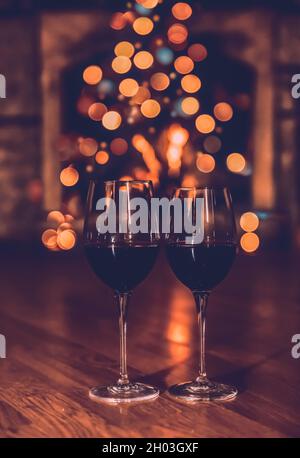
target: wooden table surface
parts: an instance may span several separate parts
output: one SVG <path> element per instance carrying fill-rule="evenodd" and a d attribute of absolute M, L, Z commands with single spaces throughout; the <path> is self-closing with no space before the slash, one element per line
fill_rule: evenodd
<path fill-rule="evenodd" d="M 7 358 L 0 360 L 0 437 L 258 437 L 300 437 L 300 361 L 291 357 L 291 336 L 300 332 L 300 293 L 299 262 L 283 252 L 252 256 L 240 255 L 228 278 L 215 290 L 210 299 L 208 318 L 208 370 L 211 377 L 238 385 L 240 393 L 237 399 L 229 403 L 186 405 L 168 398 L 164 392 L 168 385 L 195 377 L 197 366 L 197 332 L 195 312 L 191 294 L 173 277 L 162 255 L 148 279 L 135 290 L 129 312 L 129 363 L 131 378 L 159 385 L 163 394 L 156 401 L 130 406 L 105 406 L 94 403 L 88 397 L 89 387 L 114 381 L 118 374 L 118 341 L 117 312 L 112 302 L 112 294 L 91 272 L 80 250 L 71 253 L 59 254 L 17 246 L 13 248 L 1 247 L 0 332 L 7 337 Z"/>

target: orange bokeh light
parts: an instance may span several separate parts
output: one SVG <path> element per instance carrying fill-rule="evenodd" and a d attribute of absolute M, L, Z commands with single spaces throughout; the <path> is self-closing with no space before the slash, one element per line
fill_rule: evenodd
<path fill-rule="evenodd" d="M 110 26 L 115 30 L 121 30 L 126 26 L 127 22 L 126 17 L 123 13 L 119 12 L 118 12 L 114 14 L 111 19 Z"/>
<path fill-rule="evenodd" d="M 189 75 L 185 75 L 182 79 L 181 82 L 181 86 L 184 91 L 190 93 L 194 93 L 199 91 L 201 87 L 201 80 L 195 75 L 191 75 L 193 74 Z"/>
<path fill-rule="evenodd" d="M 128 72 L 131 68 L 132 67 L 132 63 L 128 56 L 118 56 L 114 58 L 112 62 L 112 67 L 115 72 L 119 74 L 123 74 Z"/>
<path fill-rule="evenodd" d="M 109 130 L 115 130 L 119 128 L 121 124 L 122 120 L 121 116 L 118 112 L 114 111 L 108 111 L 103 117 L 102 119 L 102 123 L 105 128 Z"/>
<path fill-rule="evenodd" d="M 246 161 L 244 157 L 239 153 L 233 153 L 228 156 L 226 161 L 227 167 L 231 172 L 235 173 L 239 173 L 243 171 L 246 166 Z"/>
<path fill-rule="evenodd" d="M 44 231 L 41 239 L 44 246 L 50 250 L 56 250 L 57 248 L 57 234 L 56 230 L 52 229 L 47 229 L 49 230 Z"/>
<path fill-rule="evenodd" d="M 65 230 L 61 232 L 60 232 L 57 237 L 57 244 L 59 248 L 65 251 L 70 250 L 75 247 L 76 241 L 76 235 L 74 231 L 72 230 Z"/>
<path fill-rule="evenodd" d="M 191 17 L 192 13 L 192 9 L 190 5 L 184 2 L 177 2 L 172 8 L 172 12 L 174 17 L 179 20 L 186 20 Z"/>
<path fill-rule="evenodd" d="M 207 50 L 205 46 L 201 44 L 192 44 L 188 49 L 188 54 L 191 59 L 196 62 L 200 62 L 206 59 L 206 58 L 208 54 Z"/>
<path fill-rule="evenodd" d="M 134 57 L 134 63 L 138 69 L 144 70 L 147 69 L 151 67 L 154 61 L 154 59 L 151 53 L 147 51 L 139 51 Z"/>
<path fill-rule="evenodd" d="M 91 120 L 92 119 L 94 121 L 101 121 L 104 115 L 108 110 L 105 104 L 101 103 L 94 103 L 89 107 L 88 114 Z"/>
<path fill-rule="evenodd" d="M 200 107 L 199 101 L 196 98 L 192 97 L 187 97 L 182 100 L 181 105 L 182 111 L 187 115 L 193 115 L 197 113 L 199 111 Z"/>
<path fill-rule="evenodd" d="M 148 9 L 152 9 L 156 7 L 159 2 L 159 0 L 136 0 L 137 3 L 141 5 L 145 8 Z"/>
<path fill-rule="evenodd" d="M 147 35 L 151 33 L 154 27 L 153 21 L 149 18 L 145 17 L 140 17 L 136 19 L 133 24 L 133 28 L 136 33 L 140 35 Z"/>
<path fill-rule="evenodd" d="M 188 30 L 183 24 L 177 23 L 171 26 L 168 31 L 168 38 L 170 42 L 176 45 L 182 44 L 183 43 L 187 40 L 188 36 Z"/>
<path fill-rule="evenodd" d="M 132 99 L 132 103 L 134 104 L 141 105 L 144 101 L 149 99 L 151 98 L 151 94 L 148 88 L 144 87 L 145 86 L 140 86 L 137 93 Z"/>
<path fill-rule="evenodd" d="M 71 187 L 77 184 L 77 183 L 79 179 L 79 174 L 77 170 L 73 167 L 71 166 L 69 166 L 67 167 L 61 171 L 60 176 L 60 180 L 63 185 L 67 187 Z"/>
<path fill-rule="evenodd" d="M 185 74 L 185 75 L 193 71 L 194 67 L 194 63 L 192 59 L 190 57 L 186 56 L 180 56 L 175 60 L 174 65 L 175 68 L 178 73 Z"/>
<path fill-rule="evenodd" d="M 215 120 L 209 115 L 204 114 L 199 116 L 198 116 L 196 120 L 196 127 L 199 132 L 205 134 L 211 133 L 215 128 Z"/>
<path fill-rule="evenodd" d="M 114 51 L 116 56 L 124 56 L 130 58 L 132 57 L 135 51 L 135 49 L 133 45 L 129 42 L 127 41 L 123 41 L 121 42 L 120 42 L 115 46 Z"/>
<path fill-rule="evenodd" d="M 158 91 L 162 91 L 166 89 L 167 89 L 170 84 L 170 80 L 168 76 L 165 74 L 161 72 L 159 72 L 154 74 L 153 74 L 150 80 L 150 83 L 153 88 L 154 89 Z"/>
<path fill-rule="evenodd" d="M 200 153 L 197 158 L 196 165 L 199 171 L 205 173 L 211 173 L 215 168 L 215 160 L 211 155 L 207 154 Z"/>
<path fill-rule="evenodd" d="M 250 232 L 243 234 L 240 241 L 240 244 L 242 248 L 245 252 L 250 253 L 254 252 L 258 249 L 260 244 L 260 240 L 257 234 Z"/>
<path fill-rule="evenodd" d="M 126 97 L 132 97 L 136 95 L 138 91 L 139 87 L 137 81 L 131 78 L 126 78 L 128 79 L 125 79 L 120 83 L 119 88 L 120 93 Z"/>
<path fill-rule="evenodd" d="M 122 138 L 117 138 L 111 141 L 110 148 L 112 153 L 118 156 L 120 156 L 124 154 L 128 151 L 128 144 L 126 140 Z"/>
<path fill-rule="evenodd" d="M 83 78 L 86 83 L 90 85 L 94 85 L 98 84 L 101 80 L 103 75 L 102 69 L 98 66 L 93 65 L 86 68 L 83 73 Z"/>
<path fill-rule="evenodd" d="M 104 165 L 108 163 L 109 159 L 109 154 L 105 151 L 100 151 L 96 153 L 95 159 L 96 163 L 100 165 Z"/>
<path fill-rule="evenodd" d="M 215 116 L 219 121 L 226 122 L 231 120 L 233 116 L 233 110 L 230 104 L 223 102 L 215 105 L 214 110 L 214 114 Z"/>
<path fill-rule="evenodd" d="M 87 157 L 89 157 L 93 156 L 96 152 L 98 148 L 98 143 L 92 138 L 81 138 L 78 140 L 79 144 L 79 150 L 81 154 Z"/>
<path fill-rule="evenodd" d="M 47 217 L 47 222 L 55 227 L 56 227 L 65 222 L 65 218 L 63 214 L 59 211 L 50 211 Z"/>
<path fill-rule="evenodd" d="M 246 232 L 253 232 L 258 229 L 259 223 L 259 219 L 257 215 L 255 213 L 251 212 L 245 212 L 240 218 L 240 225 L 242 229 Z"/>
<path fill-rule="evenodd" d="M 160 105 L 156 100 L 152 99 L 147 99 L 141 106 L 141 111 L 144 116 L 148 118 L 153 118 L 157 117 L 160 113 L 161 109 Z"/>

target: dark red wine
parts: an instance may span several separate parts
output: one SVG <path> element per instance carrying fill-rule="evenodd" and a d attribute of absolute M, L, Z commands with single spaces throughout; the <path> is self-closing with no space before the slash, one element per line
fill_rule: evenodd
<path fill-rule="evenodd" d="M 153 267 L 158 253 L 158 246 L 146 245 L 139 245 L 135 246 L 125 245 L 115 245 L 105 246 L 98 244 L 87 244 L 85 248 L 87 258 L 91 266 L 95 273 L 100 279 L 114 290 L 121 293 L 129 292 L 145 279 Z"/>
<path fill-rule="evenodd" d="M 203 292 L 212 290 L 217 285 L 225 278 L 232 266 L 236 255 L 236 245 L 232 244 L 210 244 L 188 245 L 172 244 L 167 247 L 167 255 L 171 268 L 179 280 L 185 285 L 193 291 Z"/>

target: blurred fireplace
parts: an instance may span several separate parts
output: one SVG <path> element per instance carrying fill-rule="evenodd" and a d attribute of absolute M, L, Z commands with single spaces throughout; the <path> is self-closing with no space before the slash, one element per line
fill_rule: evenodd
<path fill-rule="evenodd" d="M 277 42 L 283 34 L 293 34 L 297 28 L 296 22 L 287 17 L 286 21 L 282 18 L 275 32 L 276 17 L 268 11 L 258 10 L 249 12 L 201 12 L 201 21 L 195 21 L 190 32 L 195 36 L 207 33 L 224 36 L 224 50 L 229 57 L 251 67 L 255 76 L 255 89 L 253 93 L 253 118 L 249 149 L 253 170 L 251 181 L 252 206 L 258 210 L 273 211 L 281 210 L 284 205 L 288 218 L 294 212 L 293 220 L 297 223 L 300 215 L 295 215 L 295 207 L 298 203 L 300 196 L 294 195 L 292 203 L 289 199 L 291 194 L 283 183 L 289 179 L 284 158 L 286 152 L 278 148 L 275 135 L 279 120 L 276 113 L 277 100 L 274 93 L 278 88 L 274 79 L 274 62 L 280 59 L 274 46 L 285 48 L 287 44 Z M 109 14 L 101 13 L 79 13 L 43 14 L 41 22 L 42 90 L 43 98 L 43 178 L 45 189 L 44 201 L 45 209 L 59 208 L 61 204 L 61 188 L 58 178 L 60 165 L 55 143 L 62 130 L 63 99 L 61 91 L 62 76 L 68 68 L 75 67 L 101 51 L 111 48 L 111 37 L 108 28 Z M 295 51 L 289 58 L 300 63 L 300 51 Z M 285 92 L 290 89 L 288 73 L 285 77 Z M 290 162 L 295 163 L 295 147 L 290 151 L 291 157 Z M 278 195 L 280 192 L 283 203 L 279 203 Z M 296 143 L 296 130 L 293 135 Z M 295 122 L 291 117 L 290 124 Z M 285 134 L 282 138 L 284 143 Z"/>

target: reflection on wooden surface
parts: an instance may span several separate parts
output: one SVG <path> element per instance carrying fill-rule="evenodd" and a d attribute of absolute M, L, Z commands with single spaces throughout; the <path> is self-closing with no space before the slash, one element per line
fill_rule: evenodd
<path fill-rule="evenodd" d="M 213 294 L 210 302 L 208 322 L 208 369 L 211 377 L 236 384 L 240 391 L 239 397 L 231 403 L 208 405 L 184 405 L 168 398 L 165 394 L 153 402 L 127 407 L 99 406 L 88 399 L 88 388 L 97 384 L 105 384 L 115 380 L 118 374 L 118 345 L 117 312 L 113 305 L 111 292 L 94 277 L 80 252 L 65 255 L 26 250 L 20 249 L 2 249 L 1 280 L 0 332 L 7 338 L 7 360 L 0 360 L 0 437 L 241 437 L 267 437 L 300 436 L 299 390 L 300 378 L 300 362 L 291 358 L 291 336 L 300 332 L 299 301 L 299 263 L 280 253 L 270 256 L 240 257 L 228 278 Z M 197 326 L 192 296 L 173 276 L 164 261 L 160 259 L 150 277 L 135 291 L 129 312 L 129 364 L 132 378 L 158 385 L 163 390 L 170 384 L 190 379 L 196 375 L 197 363 Z"/>

